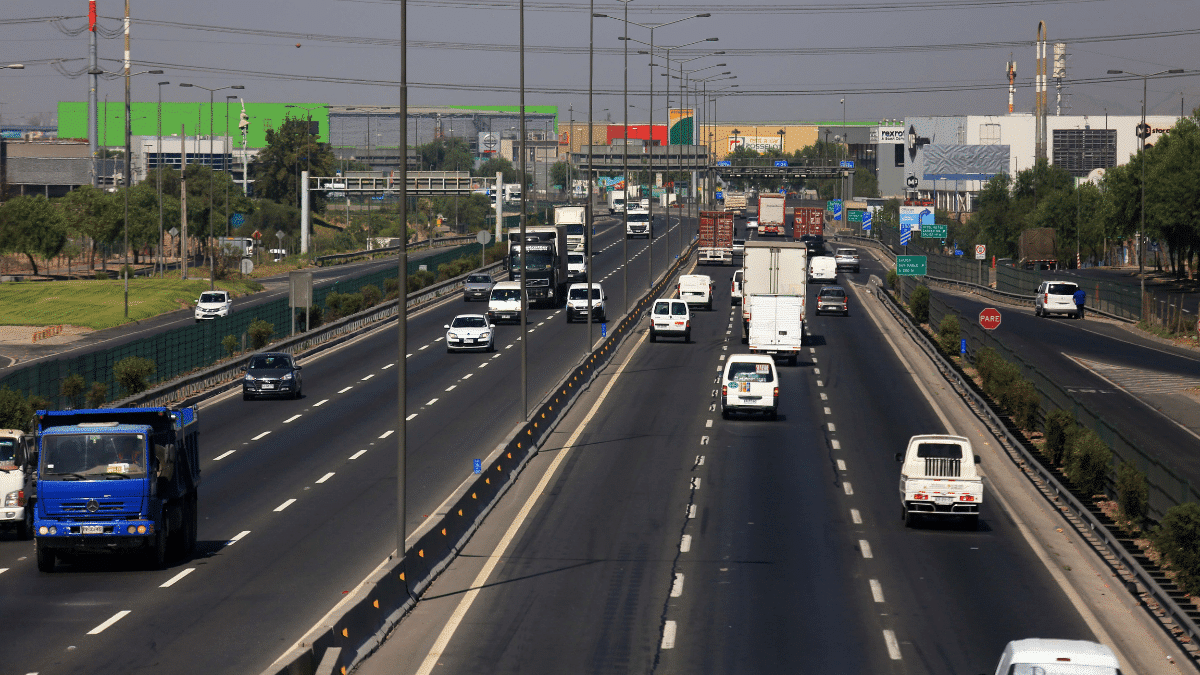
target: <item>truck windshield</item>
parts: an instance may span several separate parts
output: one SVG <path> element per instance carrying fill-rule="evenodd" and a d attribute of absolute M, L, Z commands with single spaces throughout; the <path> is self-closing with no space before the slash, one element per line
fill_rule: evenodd
<path fill-rule="evenodd" d="M 629 212 L 627 215 L 627 221 L 632 223 L 635 222 L 642 222 L 644 223 L 649 222 L 649 214 L 647 213 Z"/>
<path fill-rule="evenodd" d="M 568 235 L 581 236 L 584 234 L 584 229 L 582 224 L 568 224 L 566 227 L 566 231 Z"/>
<path fill-rule="evenodd" d="M 0 466 L 16 466 L 16 440 L 12 438 L 0 438 Z"/>
<path fill-rule="evenodd" d="M 49 435 L 42 437 L 40 478 L 50 480 L 97 480 L 141 477 L 145 475 L 146 449 L 146 437 L 142 434 L 120 433 Z"/>
<path fill-rule="evenodd" d="M 525 269 L 529 271 L 548 271 L 553 268 L 554 256 L 549 253 L 535 252 L 526 252 L 526 260 Z M 512 257 L 511 269 L 515 271 L 520 271 L 520 253 L 514 253 Z"/>

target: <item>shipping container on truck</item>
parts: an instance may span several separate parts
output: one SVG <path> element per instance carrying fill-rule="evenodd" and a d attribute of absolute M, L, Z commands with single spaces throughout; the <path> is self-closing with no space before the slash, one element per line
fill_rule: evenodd
<path fill-rule="evenodd" d="M 1021 232 L 1019 236 L 1019 253 L 1023 264 L 1026 269 L 1057 269 L 1056 238 L 1056 231 L 1052 228 L 1031 228 Z"/>
<path fill-rule="evenodd" d="M 785 196 L 781 194 L 761 194 L 758 199 L 758 218 L 759 227 L 758 232 L 760 236 L 783 236 L 785 232 Z"/>
<path fill-rule="evenodd" d="M 824 224 L 824 209 L 820 207 L 793 207 L 793 238 L 797 240 L 804 236 L 822 237 Z"/>
<path fill-rule="evenodd" d="M 723 264 L 732 264 L 733 257 L 734 222 L 732 213 L 715 211 L 701 211 L 699 222 L 698 263 L 705 264 L 716 262 Z"/>

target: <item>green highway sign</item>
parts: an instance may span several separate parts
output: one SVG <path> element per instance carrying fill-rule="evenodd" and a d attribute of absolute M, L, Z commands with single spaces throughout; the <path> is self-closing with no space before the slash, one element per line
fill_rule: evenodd
<path fill-rule="evenodd" d="M 863 215 L 865 212 L 861 210 L 847 210 L 848 222 L 861 223 L 863 219 Z"/>
<path fill-rule="evenodd" d="M 927 256 L 905 255 L 899 255 L 897 258 L 897 274 L 903 276 L 924 276 L 927 272 Z"/>
<path fill-rule="evenodd" d="M 945 239 L 948 235 L 948 226 L 945 224 L 928 224 L 922 226 L 919 232 L 920 236 L 927 239 Z"/>

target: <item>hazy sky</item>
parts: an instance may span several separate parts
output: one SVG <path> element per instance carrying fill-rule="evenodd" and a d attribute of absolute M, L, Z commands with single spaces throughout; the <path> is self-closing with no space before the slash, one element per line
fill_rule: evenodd
<path fill-rule="evenodd" d="M 1003 114 L 1007 105 L 1005 66 L 1011 51 L 1017 67 L 1016 111 L 1028 111 L 1032 105 L 1037 21 L 1046 21 L 1050 41 L 1068 41 L 1066 92 L 1074 113 L 1138 113 L 1142 81 L 1105 81 L 1108 68 L 1146 73 L 1185 67 L 1189 75 L 1150 82 L 1149 111 L 1177 115 L 1182 94 L 1188 112 L 1200 105 L 1200 4 L 1195 0 L 956 0 L 829 0 L 762 4 L 633 0 L 628 5 L 630 21 L 653 25 L 705 12 L 713 14 L 654 30 L 655 45 L 672 46 L 716 36 L 720 40 L 671 52 L 673 60 L 725 49 L 725 55 L 696 58 L 683 66 L 687 70 L 726 63 L 694 74 L 697 79 L 730 70 L 738 79 L 709 83 L 709 91 L 736 83 L 738 95 L 721 98 L 716 112 L 721 121 L 805 121 L 841 119 L 844 95 L 848 120 L 875 120 L 921 114 Z M 156 81 L 172 81 L 162 92 L 167 100 L 203 100 L 207 92 L 174 86 L 183 81 L 214 87 L 243 83 L 247 100 L 365 105 L 398 104 L 400 10 L 397 0 L 188 0 L 132 0 L 134 71 L 163 67 L 167 74 L 134 77 L 134 100 L 156 100 Z M 518 1 L 408 0 L 410 105 L 518 103 Z M 25 62 L 25 71 L 0 70 L 0 113 L 6 121 L 52 120 L 58 100 L 86 100 L 87 76 L 69 77 L 86 68 L 88 34 L 68 35 L 86 25 L 87 0 L 5 0 L 0 15 L 0 63 Z M 578 0 L 526 0 L 525 11 L 527 105 L 545 105 L 574 106 L 576 122 L 587 117 L 589 5 Z M 622 77 L 622 23 L 595 18 L 595 118 L 620 120 Z M 629 42 L 630 120 L 646 120 L 650 57 L 634 53 L 643 45 Z M 102 69 L 118 72 L 124 41 L 116 37 L 99 39 Z M 123 0 L 98 0 L 103 30 L 119 32 Z M 101 80 L 101 99 L 122 100 L 121 79 Z M 655 75 L 656 121 L 663 119 L 665 77 Z M 619 2 L 596 0 L 595 11 L 619 16 L 623 7 Z M 649 30 L 630 25 L 629 38 L 649 42 Z M 63 16 L 58 23 L 19 20 Z"/>

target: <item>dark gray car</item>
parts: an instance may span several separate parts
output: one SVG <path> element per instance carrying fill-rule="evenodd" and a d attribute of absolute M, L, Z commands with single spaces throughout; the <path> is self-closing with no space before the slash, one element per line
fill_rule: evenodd
<path fill-rule="evenodd" d="M 491 290 L 495 283 L 492 277 L 486 274 L 471 274 L 467 278 L 464 284 L 464 301 L 480 300 L 485 301 L 489 299 Z"/>
<path fill-rule="evenodd" d="M 292 355 L 282 352 L 267 352 L 251 356 L 243 378 L 243 399 L 248 400 L 257 396 L 282 396 L 295 399 L 300 397 L 302 392 L 301 367 L 295 363 Z"/>

